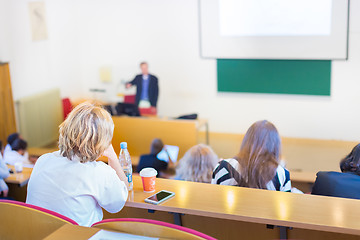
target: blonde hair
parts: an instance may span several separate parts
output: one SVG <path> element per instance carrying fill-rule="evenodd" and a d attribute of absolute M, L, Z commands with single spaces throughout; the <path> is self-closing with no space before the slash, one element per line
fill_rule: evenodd
<path fill-rule="evenodd" d="M 236 179 L 240 186 L 245 187 L 265 189 L 267 188 L 267 183 L 273 179 L 276 173 L 277 166 L 278 168 L 281 151 L 281 140 L 278 132 L 275 126 L 270 121 L 263 120 L 254 123 L 248 130 L 243 140 L 239 153 L 236 158 L 240 165 L 240 179 Z"/>
<path fill-rule="evenodd" d="M 104 109 L 95 103 L 85 102 L 74 108 L 63 123 L 59 127 L 59 148 L 62 156 L 72 160 L 77 157 L 83 162 L 94 161 L 103 154 L 103 152 L 110 146 L 113 135 L 114 125 L 110 114 Z"/>
<path fill-rule="evenodd" d="M 176 178 L 181 180 L 197 182 L 210 183 L 211 181 L 213 170 L 218 162 L 218 158 L 214 151 L 208 146 L 203 144 L 199 144 L 194 146 L 188 150 L 180 161 L 176 169 Z"/>

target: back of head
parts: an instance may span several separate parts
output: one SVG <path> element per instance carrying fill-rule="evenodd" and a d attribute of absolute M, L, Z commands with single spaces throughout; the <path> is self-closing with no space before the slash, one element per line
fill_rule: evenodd
<path fill-rule="evenodd" d="M 104 109 L 98 105 L 86 102 L 79 105 L 73 109 L 64 122 L 60 125 L 59 130 L 60 135 L 59 138 L 59 147 L 61 154 L 71 160 L 78 159 L 82 162 L 94 161 L 103 154 L 104 151 L 110 146 L 113 135 L 114 125 L 110 114 Z"/>
<path fill-rule="evenodd" d="M 164 145 L 161 139 L 154 139 L 151 144 L 151 150 L 150 148 L 151 154 L 155 154 L 156 155 L 161 152 L 164 146 Z"/>
<path fill-rule="evenodd" d="M 27 147 L 27 143 L 26 141 L 19 138 L 15 140 L 11 145 L 12 150 L 15 151 L 19 151 L 21 150 L 26 151 Z"/>
<path fill-rule="evenodd" d="M 360 175 L 360 144 L 357 144 L 352 150 L 345 158 L 341 160 L 340 164 L 340 168 L 342 172 L 351 172 Z"/>
<path fill-rule="evenodd" d="M 202 144 L 198 144 L 189 149 L 185 154 L 181 160 L 180 160 L 176 170 L 176 178 L 188 181 L 210 183 L 211 181 L 212 173 L 215 167 L 218 162 L 218 157 L 210 147 L 206 145 Z"/>
<path fill-rule="evenodd" d="M 240 165 L 240 173 L 241 179 L 238 180 L 239 184 L 246 187 L 266 189 L 267 184 L 275 175 L 279 162 L 281 147 L 281 139 L 275 126 L 270 121 L 262 120 L 254 123 L 248 130 L 242 142 L 239 154 L 236 157 Z"/>
<path fill-rule="evenodd" d="M 20 137 L 19 133 L 13 133 L 9 135 L 7 139 L 7 143 L 11 146 L 16 139 L 20 138 Z"/>

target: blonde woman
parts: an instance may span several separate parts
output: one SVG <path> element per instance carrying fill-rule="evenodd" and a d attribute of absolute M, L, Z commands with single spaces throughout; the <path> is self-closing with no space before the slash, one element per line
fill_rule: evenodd
<path fill-rule="evenodd" d="M 218 162 L 218 157 L 210 147 L 203 144 L 198 145 L 194 146 L 187 151 L 183 157 L 179 162 L 176 168 L 176 175 L 175 179 L 180 180 L 190 181 L 197 182 L 210 183 L 212 176 L 212 172 L 214 168 Z"/>
<path fill-rule="evenodd" d="M 290 176 L 289 171 L 284 168 L 279 164 L 281 152 L 281 140 L 278 132 L 275 126 L 270 122 L 263 120 L 254 123 L 248 130 L 244 137 L 239 153 L 235 158 L 225 159 L 219 162 L 214 171 L 212 182 L 214 184 L 239 186 L 244 187 L 290 192 L 291 188 Z"/>
<path fill-rule="evenodd" d="M 114 213 L 120 211 L 123 207 L 127 199 L 128 193 L 128 186 L 127 179 L 122 169 L 112 146 L 111 142 L 113 135 L 114 125 L 110 114 L 102 108 L 90 103 L 84 103 L 79 105 L 70 113 L 65 121 L 60 125 L 59 136 L 59 151 L 42 155 L 38 160 L 34 168 L 28 184 L 27 203 L 35 205 L 57 212 L 74 220 L 80 225 L 85 226 L 90 226 L 94 223 L 101 220 L 103 216 L 102 208 L 109 212 Z M 108 157 L 109 166 L 102 162 L 96 161 L 102 155 Z"/>

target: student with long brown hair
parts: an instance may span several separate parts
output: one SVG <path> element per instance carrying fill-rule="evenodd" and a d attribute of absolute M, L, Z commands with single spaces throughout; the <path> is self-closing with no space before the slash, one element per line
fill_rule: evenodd
<path fill-rule="evenodd" d="M 271 190 L 290 192 L 291 188 L 290 175 L 288 171 L 279 164 L 281 152 L 281 140 L 278 132 L 275 126 L 270 121 L 262 120 L 254 123 L 248 130 L 244 138 L 239 152 L 235 158 L 231 159 L 225 159 L 219 162 L 214 171 L 212 181 L 213 184 L 228 185 Z"/>

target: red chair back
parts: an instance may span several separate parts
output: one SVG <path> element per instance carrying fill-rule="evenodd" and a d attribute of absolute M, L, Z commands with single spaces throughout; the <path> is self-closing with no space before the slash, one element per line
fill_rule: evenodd
<path fill-rule="evenodd" d="M 125 95 L 124 98 L 124 103 L 136 104 L 135 103 L 136 95 Z"/>
<path fill-rule="evenodd" d="M 73 107 L 71 103 L 69 98 L 65 98 L 63 99 L 62 100 L 63 108 L 63 112 L 64 120 L 66 119 L 67 115 L 71 112 Z"/>
<path fill-rule="evenodd" d="M 140 115 L 143 116 L 156 116 L 157 114 L 157 109 L 153 107 L 149 107 L 151 108 L 139 108 Z"/>

